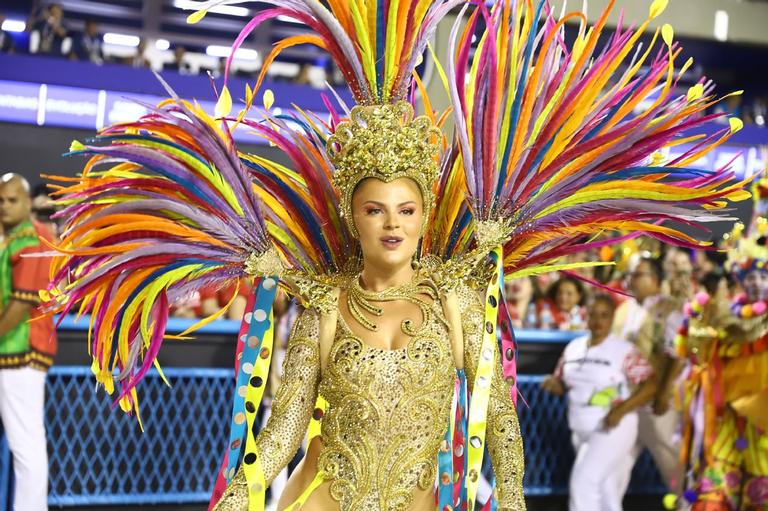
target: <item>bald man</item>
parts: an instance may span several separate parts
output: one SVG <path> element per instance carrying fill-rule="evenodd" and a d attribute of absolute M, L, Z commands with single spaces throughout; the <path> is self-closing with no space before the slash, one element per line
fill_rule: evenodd
<path fill-rule="evenodd" d="M 52 320 L 48 317 L 38 319 L 39 290 L 47 287 L 50 258 L 22 256 L 46 250 L 39 238 L 53 239 L 50 233 L 43 225 L 32 221 L 29 185 L 23 177 L 10 173 L 0 177 L 0 219 L 5 235 L 0 251 L 0 416 L 12 455 L 16 486 L 13 507 L 15 511 L 34 511 L 47 510 L 48 471 L 47 445 L 44 424 L 44 396 L 46 372 L 52 364 L 57 345 Z"/>

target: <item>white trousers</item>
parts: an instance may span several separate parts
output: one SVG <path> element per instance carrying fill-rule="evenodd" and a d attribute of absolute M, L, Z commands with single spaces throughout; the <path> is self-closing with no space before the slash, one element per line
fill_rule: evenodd
<path fill-rule="evenodd" d="M 622 486 L 624 479 L 630 476 L 624 472 L 631 471 L 632 466 L 626 462 L 631 456 L 638 432 L 638 417 L 636 413 L 630 413 L 623 417 L 617 426 L 609 430 L 602 429 L 590 432 L 572 432 L 572 439 L 576 456 L 570 479 L 569 511 L 622 511 L 622 501 L 624 493 Z"/>
<path fill-rule="evenodd" d="M 664 415 L 658 416 L 654 414 L 650 407 L 645 406 L 638 409 L 639 427 L 637 440 L 632 453 L 630 469 L 636 462 L 644 447 L 648 449 L 663 480 L 671 493 L 682 495 L 682 482 L 683 470 L 679 458 L 679 440 L 678 429 L 681 421 L 680 414 L 671 407 Z M 626 491 L 629 484 L 630 473 L 621 484 L 622 491 Z"/>
<path fill-rule="evenodd" d="M 47 511 L 48 473 L 47 441 L 44 425 L 44 401 L 46 372 L 28 367 L 13 369 L 0 369 L 0 417 L 13 459 L 15 482 L 14 511 Z"/>

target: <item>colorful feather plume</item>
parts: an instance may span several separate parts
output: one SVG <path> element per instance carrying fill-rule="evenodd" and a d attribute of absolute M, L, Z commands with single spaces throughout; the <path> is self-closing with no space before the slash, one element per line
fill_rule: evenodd
<path fill-rule="evenodd" d="M 282 16 L 294 19 L 311 28 L 314 33 L 291 36 L 278 41 L 265 59 L 255 89 L 259 89 L 270 63 L 285 49 L 295 45 L 312 44 L 328 52 L 347 81 L 358 104 L 386 104 L 405 98 L 410 89 L 413 74 L 439 21 L 452 9 L 467 0 L 329 0 L 326 6 L 318 0 L 266 0 L 262 3 L 275 6 L 260 12 L 243 28 L 233 44 L 231 54 L 226 64 L 227 75 L 235 52 L 258 26 L 265 21 Z M 196 12 L 188 18 L 193 23 L 202 19 L 208 10 L 217 6 L 244 3 L 243 0 L 211 0 L 198 3 Z"/>
<path fill-rule="evenodd" d="M 476 222 L 504 219 L 510 230 L 504 249 L 505 269 L 509 277 L 532 271 L 542 272 L 562 268 L 553 263 L 558 257 L 607 244 L 612 240 L 590 241 L 590 236 L 613 230 L 639 231 L 676 245 L 697 245 L 696 240 L 660 221 L 673 220 L 690 225 L 725 219 L 709 211 L 725 207 L 725 199 L 738 200 L 750 197 L 727 167 L 714 173 L 687 168 L 690 164 L 724 141 L 741 126 L 736 118 L 730 125 L 711 137 L 685 136 L 685 131 L 721 116 L 704 112 L 719 100 L 713 95 L 713 83 L 702 80 L 682 95 L 675 91 L 691 60 L 676 71 L 675 62 L 681 51 L 668 24 L 655 32 L 652 43 L 644 50 L 637 43 L 651 20 L 663 12 L 666 0 L 654 0 L 647 20 L 632 31 L 618 27 L 601 50 L 597 49 L 613 1 L 589 29 L 580 11 L 555 18 L 548 0 L 502 1 L 489 12 L 483 4 L 473 11 L 462 31 L 462 15 L 453 28 L 445 78 L 455 115 L 455 146 L 444 158 L 444 171 L 428 249 L 448 259 L 473 247 Z M 680 157 L 664 162 L 662 149 L 687 142 L 695 144 Z M 571 45 L 565 44 L 564 23 L 571 19 L 581 20 L 576 41 Z M 486 25 L 470 63 L 472 41 L 478 22 Z M 660 34 L 664 44 L 656 49 Z"/>
<path fill-rule="evenodd" d="M 63 315 L 73 310 L 91 313 L 90 348 L 98 381 L 111 393 L 114 388 L 113 371 L 117 370 L 122 408 L 136 409 L 135 385 L 154 363 L 163 340 L 171 303 L 206 285 L 232 283 L 245 276 L 245 260 L 268 251 L 272 247 L 258 197 L 253 192 L 251 176 L 241 163 L 227 128 L 210 118 L 200 108 L 172 98 L 136 122 L 118 124 L 104 130 L 88 145 L 73 143 L 70 154 L 92 156 L 79 178 L 53 178 L 66 183 L 55 192 L 58 204 L 66 207 L 56 215 L 66 221 L 53 265 L 47 307 Z M 187 331 L 191 331 L 214 318 L 207 318 Z"/>
<path fill-rule="evenodd" d="M 333 127 L 301 110 L 294 114 L 273 115 L 268 109 L 252 109 L 264 120 L 256 121 L 244 118 L 240 121 L 258 135 L 283 152 L 291 161 L 291 169 L 257 154 L 240 153 L 241 160 L 250 171 L 254 181 L 254 191 L 262 200 L 269 233 L 275 245 L 285 257 L 288 267 L 312 275 L 332 275 L 338 273 L 355 253 L 355 242 L 340 215 L 339 198 L 332 182 L 333 167 L 325 151 L 326 141 Z"/>

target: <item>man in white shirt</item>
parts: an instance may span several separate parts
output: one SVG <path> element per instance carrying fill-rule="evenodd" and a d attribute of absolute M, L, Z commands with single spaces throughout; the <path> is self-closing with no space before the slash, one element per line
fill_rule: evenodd
<path fill-rule="evenodd" d="M 674 355 L 673 340 L 682 320 L 683 299 L 662 293 L 664 270 L 662 264 L 658 259 L 645 257 L 638 260 L 629 275 L 629 283 L 634 299 L 628 301 L 622 314 L 618 314 L 613 329 L 620 337 L 635 344 L 640 354 L 652 364 L 657 380 L 658 390 L 652 406 L 641 407 L 638 412 L 639 424 L 637 441 L 631 462 L 634 463 L 644 447 L 648 448 L 665 483 L 673 494 L 680 494 L 682 481 L 682 468 L 679 462 L 679 437 L 677 433 L 680 422 L 679 413 L 671 407 L 673 375 L 677 372 Z M 687 274 L 690 280 L 690 261 Z M 624 488 L 630 483 L 627 477 Z M 685 270 L 684 265 L 680 265 L 681 271 Z"/>

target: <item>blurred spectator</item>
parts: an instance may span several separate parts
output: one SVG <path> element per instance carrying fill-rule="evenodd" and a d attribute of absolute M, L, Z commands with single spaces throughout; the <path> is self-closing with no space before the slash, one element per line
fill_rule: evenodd
<path fill-rule="evenodd" d="M 64 21 L 64 11 L 60 4 L 55 3 L 43 9 L 41 19 L 37 20 L 32 26 L 32 35 L 31 39 L 36 39 L 36 44 L 30 43 L 30 48 L 33 53 L 47 54 L 52 55 L 62 55 L 66 49 L 64 44 L 68 34 Z"/>
<path fill-rule="evenodd" d="M 664 262 L 664 270 L 666 274 L 670 295 L 686 302 L 692 298 L 694 285 L 693 276 L 693 265 L 689 253 L 683 249 L 673 248 L 667 252 Z"/>
<path fill-rule="evenodd" d="M 679 414 L 671 406 L 674 381 L 682 366 L 677 359 L 674 347 L 674 339 L 683 319 L 682 311 L 690 285 L 683 282 L 690 279 L 692 268 L 688 254 L 681 251 L 675 251 L 667 262 L 667 268 L 675 272 L 673 286 L 679 295 L 674 297 L 662 293 L 662 283 L 664 279 L 664 266 L 658 258 L 642 257 L 636 262 L 629 276 L 629 286 L 634 298 L 622 304 L 614 324 L 614 331 L 623 339 L 634 344 L 639 353 L 652 364 L 656 377 L 657 392 L 654 396 L 654 409 L 647 407 L 640 409 L 638 415 L 640 426 L 636 444 L 633 449 L 630 468 L 644 447 L 649 450 L 665 483 L 672 492 L 678 495 L 681 490 L 682 480 L 681 468 L 678 460 L 678 446 L 675 439 L 675 432 L 679 424 Z M 629 475 L 622 482 L 622 491 L 629 486 Z"/>
<path fill-rule="evenodd" d="M 52 217 L 56 211 L 54 202 L 48 194 L 48 187 L 44 184 L 40 184 L 34 188 L 31 194 L 32 200 L 32 210 L 33 218 L 38 222 L 42 224 L 56 237 L 58 237 L 59 231 L 58 225 Z"/>
<path fill-rule="evenodd" d="M 533 327 L 536 323 L 535 290 L 533 280 L 529 277 L 524 277 L 510 280 L 505 283 L 505 298 L 514 328 L 528 328 Z"/>
<path fill-rule="evenodd" d="M 166 71 L 175 71 L 180 74 L 189 75 L 194 73 L 189 62 L 185 59 L 186 49 L 184 46 L 178 45 L 174 47 L 174 58 L 173 62 L 164 65 L 163 70 Z"/>
<path fill-rule="evenodd" d="M 146 45 L 146 40 L 142 38 L 137 46 L 135 55 L 131 57 L 127 57 L 122 61 L 127 65 L 129 65 L 135 68 L 146 68 L 150 67 L 148 59 L 145 57 Z"/>
<path fill-rule="evenodd" d="M 661 262 L 655 258 L 643 256 L 633 262 L 627 275 L 628 286 L 633 298 L 622 303 L 616 313 L 614 325 L 614 333 L 625 340 L 635 343 L 640 329 L 647 315 L 646 308 L 650 308 L 659 298 L 663 279 L 663 268 Z"/>
<path fill-rule="evenodd" d="M 568 422 L 576 455 L 570 479 L 569 511 L 622 511 L 623 480 L 628 478 L 633 466 L 628 463 L 638 432 L 638 416 L 636 410 L 650 399 L 656 391 L 652 368 L 631 343 L 611 334 L 611 326 L 614 318 L 615 306 L 613 299 L 605 295 L 596 295 L 589 310 L 588 321 L 589 335 L 577 338 L 567 345 L 553 374 L 542 381 L 542 389 L 557 395 L 568 394 Z"/>
<path fill-rule="evenodd" d="M 5 31 L 0 28 L 0 49 L 0 53 L 15 53 L 15 42 L 11 34 Z M 0 26 L 1 28 L 6 18 L 4 13 L 0 12 Z"/>
<path fill-rule="evenodd" d="M 301 85 L 312 85 L 311 76 L 311 66 L 307 63 L 303 63 L 300 67 L 295 79 L 295 83 Z"/>
<path fill-rule="evenodd" d="M 202 317 L 201 302 L 201 297 L 199 291 L 193 291 L 190 295 L 175 301 L 170 308 L 170 314 L 172 317 L 185 318 L 190 319 Z"/>
<path fill-rule="evenodd" d="M 216 313 L 231 302 L 229 309 L 227 310 L 226 317 L 233 320 L 241 321 L 244 315 L 248 297 L 252 288 L 251 284 L 241 278 L 239 287 L 235 284 L 217 288 L 215 287 L 206 287 L 200 290 L 200 316 L 206 317 Z M 233 297 L 236 292 L 238 294 Z"/>
<path fill-rule="evenodd" d="M 70 54 L 70 58 L 82 61 L 89 61 L 100 66 L 104 61 L 104 59 L 101 36 L 99 34 L 97 21 L 90 19 L 85 22 L 84 32 L 74 35 L 72 50 Z"/>
<path fill-rule="evenodd" d="M 547 329 L 572 330 L 582 330 L 585 325 L 585 314 L 583 306 L 586 301 L 586 293 L 582 282 L 573 277 L 567 276 L 562 276 L 550 285 L 545 298 L 536 302 L 536 328 Z"/>
<path fill-rule="evenodd" d="M 22 257 L 45 249 L 40 240 L 44 238 L 51 241 L 51 236 L 44 227 L 32 220 L 29 185 L 23 177 L 17 174 L 7 173 L 0 178 L 0 217 L 6 237 L 0 251 L 1 270 L 4 278 L 0 279 L 0 297 L 2 304 L 0 315 L 0 417 L 12 456 L 16 484 L 13 508 L 18 511 L 47 511 L 48 465 L 44 419 L 44 405 L 46 372 L 53 362 L 57 347 L 52 318 L 41 314 L 38 309 L 39 291 L 47 286 L 51 259 L 47 257 Z"/>
<path fill-rule="evenodd" d="M 721 297 L 723 299 L 729 299 L 734 293 L 729 292 L 732 284 L 730 275 L 720 268 L 718 268 L 701 277 L 699 280 L 699 285 L 708 295 Z"/>
<path fill-rule="evenodd" d="M 693 278 L 698 281 L 705 275 L 723 267 L 727 258 L 727 253 L 714 250 L 695 250 L 693 253 L 692 264 L 693 262 Z"/>

